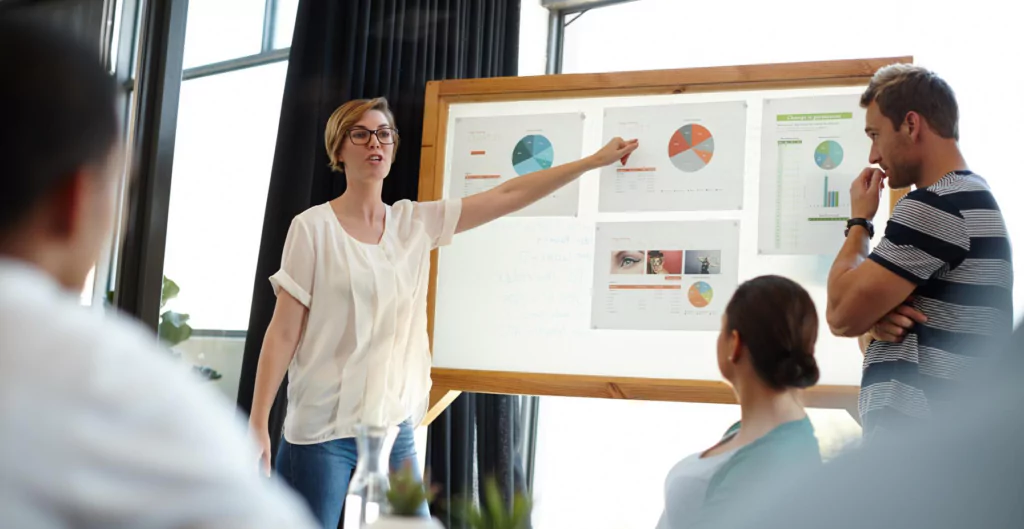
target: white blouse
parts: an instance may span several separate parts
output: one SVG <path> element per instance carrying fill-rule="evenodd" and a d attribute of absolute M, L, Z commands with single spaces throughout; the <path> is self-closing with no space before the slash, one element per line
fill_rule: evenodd
<path fill-rule="evenodd" d="M 404 200 L 386 208 L 385 229 L 379 245 L 363 243 L 346 234 L 329 203 L 314 206 L 294 218 L 286 238 L 281 269 L 270 278 L 276 295 L 283 289 L 308 308 L 308 318 L 289 370 L 288 405 L 284 428 L 285 439 L 292 444 L 313 444 L 355 435 L 354 426 L 359 423 L 394 427 L 408 418 L 420 423 L 428 405 L 431 360 L 427 330 L 427 298 L 431 250 L 450 243 L 461 213 L 461 198 L 421 203 Z"/>

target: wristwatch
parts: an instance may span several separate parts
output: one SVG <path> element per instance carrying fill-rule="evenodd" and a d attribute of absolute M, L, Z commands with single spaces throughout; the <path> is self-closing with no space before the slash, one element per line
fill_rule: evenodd
<path fill-rule="evenodd" d="M 874 238 L 874 230 L 873 225 L 871 221 L 864 218 L 852 218 L 847 221 L 846 230 L 845 228 L 844 236 L 848 236 L 850 229 L 854 226 L 859 225 L 864 227 L 868 232 L 870 238 Z"/>

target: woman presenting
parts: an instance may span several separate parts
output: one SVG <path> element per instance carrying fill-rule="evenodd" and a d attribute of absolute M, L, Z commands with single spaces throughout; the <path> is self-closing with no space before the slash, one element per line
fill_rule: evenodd
<path fill-rule="evenodd" d="M 452 236 L 526 207 L 592 170 L 609 165 L 635 150 L 638 142 L 616 138 L 588 158 L 518 177 L 488 191 L 464 198 L 421 203 L 404 200 L 388 207 L 381 199 L 382 186 L 397 152 L 400 137 L 385 99 L 346 102 L 332 114 L 325 130 L 325 142 L 332 169 L 345 174 L 347 191 L 333 200 L 310 208 L 293 218 L 285 243 L 281 268 L 270 279 L 278 297 L 258 363 L 250 425 L 261 446 L 264 470 L 270 472 L 269 412 L 286 370 L 289 376 L 288 405 L 277 470 L 305 498 L 326 529 L 337 527 L 350 476 L 356 462 L 355 425 L 400 426 L 389 461 L 392 469 L 409 462 L 417 469 L 413 429 L 425 413 L 429 393 L 431 361 L 427 331 L 426 297 L 428 288 L 430 250 L 450 243 Z"/>

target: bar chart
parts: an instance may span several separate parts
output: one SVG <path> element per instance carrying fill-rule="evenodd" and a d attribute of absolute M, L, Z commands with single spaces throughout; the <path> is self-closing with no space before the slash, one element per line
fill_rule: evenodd
<path fill-rule="evenodd" d="M 822 207 L 831 208 L 840 207 L 840 203 L 839 199 L 840 195 L 839 191 L 829 189 L 829 178 L 826 174 L 823 179 L 823 199 L 821 205 Z"/>

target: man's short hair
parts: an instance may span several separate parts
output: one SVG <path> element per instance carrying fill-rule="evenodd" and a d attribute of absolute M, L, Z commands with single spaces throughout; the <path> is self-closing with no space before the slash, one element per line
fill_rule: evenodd
<path fill-rule="evenodd" d="M 0 13 L 0 107 L 0 232 L 7 231 L 19 222 L 49 193 L 80 169 L 105 162 L 119 137 L 119 114 L 116 108 L 116 89 L 114 79 L 101 64 L 98 44 L 88 45 L 46 28 L 28 22 L 11 20 Z"/>
<path fill-rule="evenodd" d="M 893 64 L 879 69 L 873 77 L 861 98 L 860 104 L 865 108 L 873 102 L 877 102 L 881 113 L 893 123 L 894 128 L 899 129 L 908 113 L 912 111 L 921 115 L 932 129 L 943 138 L 959 140 L 958 121 L 958 105 L 952 88 L 942 79 L 933 72 L 920 66 L 909 64 Z"/>

